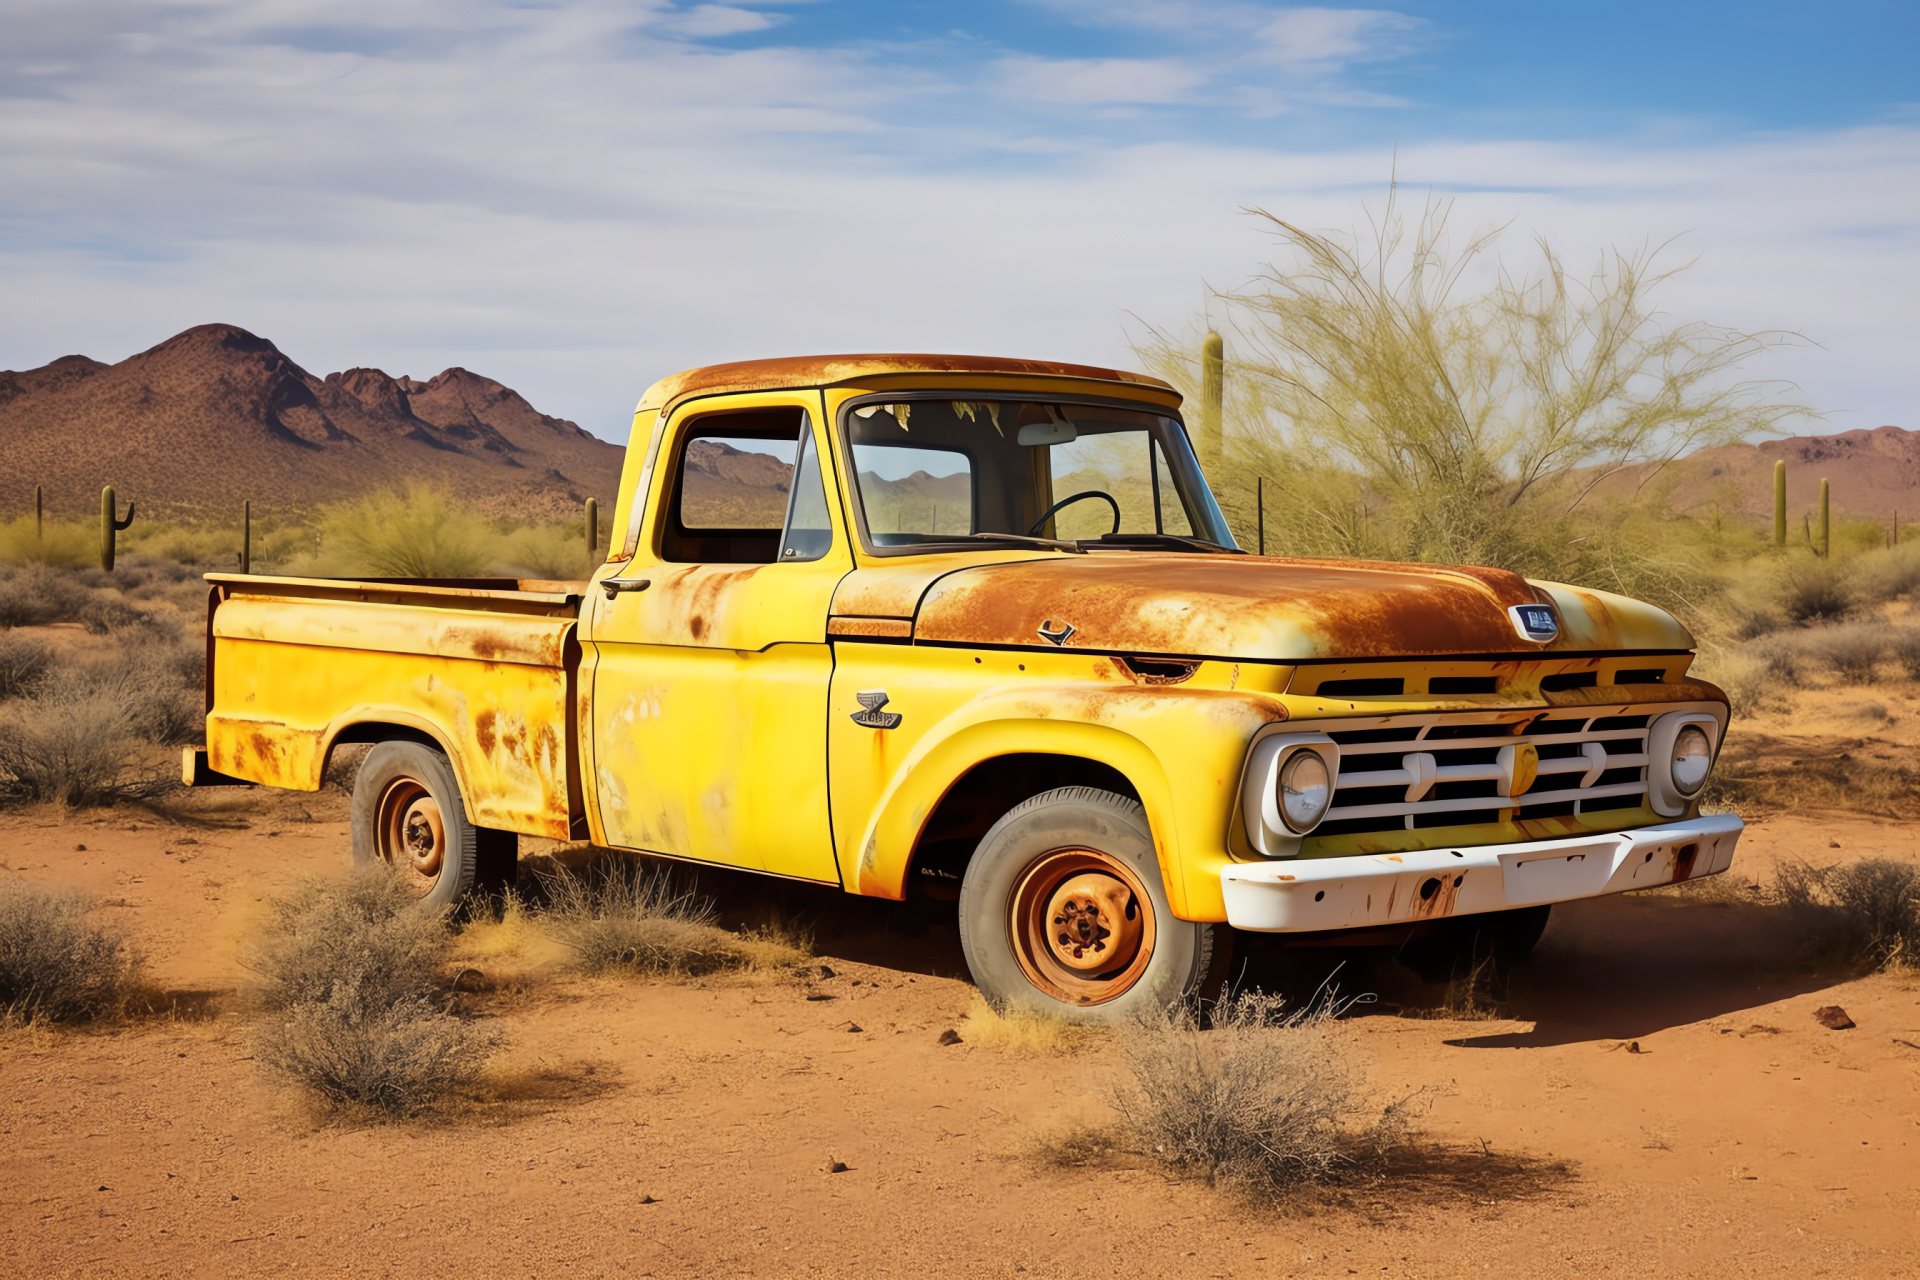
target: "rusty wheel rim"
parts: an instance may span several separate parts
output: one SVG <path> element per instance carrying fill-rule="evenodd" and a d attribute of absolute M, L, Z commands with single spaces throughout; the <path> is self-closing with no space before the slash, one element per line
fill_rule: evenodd
<path fill-rule="evenodd" d="M 1155 921 L 1151 898 L 1132 870 L 1119 860 L 1098 850 L 1076 849 L 1054 850 L 1035 861 L 1026 871 L 1010 900 L 1009 927 L 1014 952 L 1024 973 L 1037 988 L 1056 999 L 1080 1006 L 1097 1005 L 1116 999 L 1139 983 L 1151 959 L 1155 940 Z"/>
<path fill-rule="evenodd" d="M 389 785 L 381 799 L 377 828 L 379 851 L 385 862 L 399 872 L 410 889 L 422 897 L 433 889 L 447 861 L 447 838 L 439 804 L 424 784 L 412 778 L 399 778 Z"/>

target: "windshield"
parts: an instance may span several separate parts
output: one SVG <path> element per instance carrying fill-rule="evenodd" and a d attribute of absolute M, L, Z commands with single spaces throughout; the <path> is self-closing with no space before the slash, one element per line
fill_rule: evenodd
<path fill-rule="evenodd" d="M 1177 420 L 1148 411 L 1069 401 L 917 398 L 854 403 L 844 418 L 865 534 L 870 548 L 881 553 L 932 544 L 1004 547 L 1008 541 L 1042 539 L 1099 546 L 1203 549 L 1234 546 Z"/>

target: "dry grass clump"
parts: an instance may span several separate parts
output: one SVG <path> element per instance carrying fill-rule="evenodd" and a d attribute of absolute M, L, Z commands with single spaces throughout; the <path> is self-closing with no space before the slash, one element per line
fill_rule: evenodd
<path fill-rule="evenodd" d="M 1874 682 L 1879 664 L 1888 647 L 1888 628 L 1868 623 L 1850 623 L 1824 627 L 1808 633 L 1803 642 L 1807 651 L 1843 681 L 1850 684 L 1868 684 Z"/>
<path fill-rule="evenodd" d="M 32 637 L 0 631 L 0 700 L 23 696 L 32 685 L 45 676 L 53 664 L 53 650 L 44 642 Z"/>
<path fill-rule="evenodd" d="M 1920 968 L 1920 866 L 1883 859 L 1868 860 L 1820 869 L 1803 862 L 1784 862 L 1777 874 L 1772 896 L 1784 906 L 1814 953 L 1868 969 Z"/>
<path fill-rule="evenodd" d="M 11 878 L 0 880 L 0 1023 L 85 1020 L 121 1010 L 132 990 L 139 967 L 138 957 L 121 931 L 88 918 L 88 902 L 78 894 L 41 889 Z"/>
<path fill-rule="evenodd" d="M 91 599 L 91 594 L 82 586 L 73 573 L 59 570 L 45 564 L 35 563 L 0 576 L 0 629 L 76 620 Z"/>
<path fill-rule="evenodd" d="M 1121 1032 L 1121 1051 L 1127 1074 L 1111 1096 L 1127 1146 L 1178 1173 L 1268 1198 L 1304 1185 L 1341 1183 L 1377 1174 L 1392 1151 L 1407 1138 L 1420 1093 L 1382 1104 L 1365 1089 L 1362 1073 L 1333 1033 L 1334 1010 L 1324 1004 L 1287 1013 L 1276 998 L 1247 993 L 1215 1007 L 1207 1029 L 1191 1011 L 1175 1010 L 1145 1019 Z"/>
<path fill-rule="evenodd" d="M 556 942 L 572 951 L 580 968 L 592 973 L 618 969 L 653 975 L 698 976 L 725 971 L 769 971 L 797 966 L 808 957 L 804 941 L 771 929 L 752 934 L 735 934 L 715 925 L 712 904 L 674 887 L 671 877 L 636 860 L 613 858 L 587 872 L 558 871 L 549 877 L 545 886 L 550 902 L 541 925 Z"/>
<path fill-rule="evenodd" d="M 259 976 L 258 997 L 268 1016 L 258 1034 L 257 1057 L 266 1067 L 306 1087 L 327 1102 L 404 1117 L 426 1110 L 477 1078 L 498 1047 L 498 1038 L 449 1013 L 438 997 L 436 982 L 445 969 L 451 940 L 441 916 L 424 911 L 394 876 L 377 870 L 339 882 L 311 882 L 274 901 L 268 924 L 252 950 L 247 963 Z"/>
<path fill-rule="evenodd" d="M 976 995 L 964 1017 L 967 1023 L 966 1042 L 975 1046 L 1029 1056 L 1057 1056 L 1075 1053 L 1107 1035 L 1105 1028 L 1077 1023 L 1041 1011 L 1020 1006 L 1011 1006 L 1003 1012 L 995 1010 L 983 997 Z"/>
<path fill-rule="evenodd" d="M 0 801 L 56 803 L 78 807 L 158 795 L 175 782 L 143 766 L 135 709 L 104 694 L 81 697 L 37 697 L 19 700 L 0 720 Z"/>

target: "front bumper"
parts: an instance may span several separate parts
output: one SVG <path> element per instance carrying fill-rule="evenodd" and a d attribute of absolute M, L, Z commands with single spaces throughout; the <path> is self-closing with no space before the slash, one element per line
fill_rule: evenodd
<path fill-rule="evenodd" d="M 1221 871 L 1228 922 L 1237 929 L 1270 932 L 1320 931 L 1376 927 L 1565 901 L 1669 884 L 1725 871 L 1745 823 L 1735 815 L 1718 815 L 1615 833 L 1536 842 L 1236 865 Z"/>

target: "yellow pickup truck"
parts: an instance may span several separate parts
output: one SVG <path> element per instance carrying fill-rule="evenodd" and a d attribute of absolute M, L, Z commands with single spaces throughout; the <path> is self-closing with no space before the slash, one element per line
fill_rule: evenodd
<path fill-rule="evenodd" d="M 1199 468 L 1171 386 L 1139 374 L 1039 361 L 879 354 L 703 367 L 656 382 L 638 405 L 606 563 L 587 581 L 350 581 L 210 574 L 207 747 L 186 759 L 188 782 L 245 782 L 312 791 L 341 744 L 370 744 L 352 796 L 354 858 L 401 868 L 430 904 L 451 904 L 506 877 L 521 833 L 837 885 L 861 895 L 955 900 L 967 962 L 988 998 L 1098 1021 L 1192 997 L 1218 972 L 1235 929 L 1405 946 L 1430 966 L 1530 949 L 1552 903 L 1708 876 L 1728 867 L 1742 822 L 1700 813 L 1699 798 L 1729 722 L 1725 695 L 1690 676 L 1692 637 L 1662 610 L 1617 596 L 1482 568 L 1256 557 L 1238 548 Z"/>

